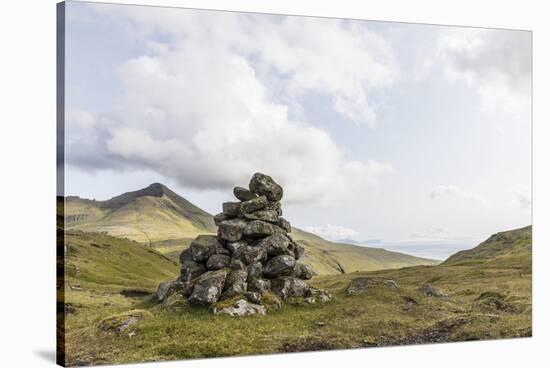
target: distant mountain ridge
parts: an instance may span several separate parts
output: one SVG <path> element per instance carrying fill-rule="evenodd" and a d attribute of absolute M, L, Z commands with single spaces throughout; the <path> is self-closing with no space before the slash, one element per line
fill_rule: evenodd
<path fill-rule="evenodd" d="M 192 237 L 199 233 L 212 233 L 216 231 L 212 215 L 178 195 L 162 184 L 154 183 L 145 188 L 136 191 L 128 192 L 104 201 L 96 201 L 73 196 L 65 197 L 65 225 L 67 229 L 77 229 L 87 231 L 106 232 L 114 236 L 123 237 L 142 242 L 148 242 L 185 237 Z"/>
<path fill-rule="evenodd" d="M 104 201 L 98 201 L 72 196 L 65 197 L 65 225 L 67 230 L 107 233 L 112 236 L 126 238 L 150 245 L 175 261 L 178 255 L 197 235 L 217 232 L 211 215 L 161 184 L 155 183 L 143 189 L 125 193 Z M 438 263 L 436 261 L 382 249 L 328 241 L 316 235 L 294 228 L 291 235 L 306 248 L 304 262 L 309 263 L 318 274 L 331 274 L 405 267 L 417 265 L 430 265 Z"/>

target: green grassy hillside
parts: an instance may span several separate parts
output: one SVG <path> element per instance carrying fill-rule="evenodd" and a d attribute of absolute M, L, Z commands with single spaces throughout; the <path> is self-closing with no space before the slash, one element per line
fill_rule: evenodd
<path fill-rule="evenodd" d="M 65 278 L 70 285 L 77 283 L 82 289 L 99 288 L 106 290 L 111 290 L 116 292 L 129 287 L 151 291 L 155 290 L 160 281 L 177 277 L 179 273 L 179 265 L 155 250 L 134 241 L 97 233 L 90 233 L 78 231 L 67 231 L 65 235 Z"/>
<path fill-rule="evenodd" d="M 211 215 L 176 194 L 166 187 L 160 184 L 153 184 L 148 187 L 137 191 L 123 194 L 106 201 L 97 201 L 68 196 L 65 201 L 65 219 L 66 229 L 77 229 L 90 232 L 106 232 L 111 235 L 126 238 L 145 243 L 150 243 L 156 241 L 186 237 L 194 237 L 198 234 L 215 232 L 215 226 Z"/>
<path fill-rule="evenodd" d="M 177 260 L 179 255 L 197 235 L 217 232 L 211 215 L 189 202 L 161 184 L 153 184 L 148 187 L 137 191 L 123 194 L 106 201 L 96 201 L 74 197 L 67 197 L 65 201 L 65 220 L 66 228 L 92 232 L 105 232 L 111 235 L 130 239 L 149 245 L 173 260 Z M 291 235 L 306 248 L 304 262 L 310 264 L 319 275 L 359 271 L 365 271 L 421 265 L 436 264 L 436 261 L 416 257 L 382 249 L 330 242 L 318 236 L 294 228 Z"/>
<path fill-rule="evenodd" d="M 498 233 L 493 235 L 473 249 L 461 251 L 449 257 L 442 265 L 481 264 L 487 263 L 502 264 L 506 263 L 510 266 L 518 265 L 520 267 L 525 264 L 530 263 L 532 254 L 531 248 L 532 238 L 532 226 L 528 226 L 523 228 Z"/>

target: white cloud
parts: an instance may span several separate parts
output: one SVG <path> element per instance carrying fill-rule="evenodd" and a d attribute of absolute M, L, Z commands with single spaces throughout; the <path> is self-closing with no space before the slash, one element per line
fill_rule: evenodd
<path fill-rule="evenodd" d="M 434 188 L 430 194 L 430 198 L 434 200 L 441 198 L 455 198 L 473 202 L 478 204 L 485 205 L 486 201 L 483 197 L 476 193 L 466 191 L 454 185 L 440 185 Z"/>
<path fill-rule="evenodd" d="M 285 199 L 289 202 L 338 203 L 350 198 L 358 191 L 373 187 L 383 175 L 393 171 L 390 165 L 374 161 L 359 161 L 351 159 L 331 138 L 326 132 L 304 121 L 296 121 L 289 118 L 288 106 L 281 102 L 270 92 L 274 83 L 285 83 L 284 89 L 294 97 L 311 90 L 333 96 L 336 110 L 345 110 L 355 122 L 372 124 L 374 113 L 367 99 L 367 90 L 388 84 L 392 80 L 391 53 L 381 38 L 363 29 L 334 20 L 318 20 L 306 18 L 286 18 L 256 17 L 231 13 L 207 13 L 158 8 L 117 7 L 124 10 L 122 15 L 139 24 L 140 36 L 150 48 L 143 55 L 132 59 L 119 66 L 118 73 L 123 92 L 112 111 L 95 116 L 79 111 L 71 111 L 67 118 L 68 131 L 73 139 L 67 142 L 69 163 L 92 169 L 111 168 L 150 169 L 177 180 L 183 187 L 211 189 L 226 189 L 238 183 L 244 185 L 254 171 L 267 172 L 285 186 Z M 151 41 L 149 36 L 157 31 L 169 34 L 169 42 Z M 265 79 L 269 75 L 280 75 L 276 82 Z M 372 48 L 378 53 L 370 55 Z"/>
<path fill-rule="evenodd" d="M 517 119 L 530 123 L 531 115 L 531 97 L 532 49 L 531 36 L 530 32 L 482 29 L 460 28 L 453 27 L 444 31 L 440 34 L 436 55 L 428 62 L 429 66 L 440 62 L 447 78 L 452 82 L 462 80 L 478 89 L 482 109 L 490 113 L 501 113 L 511 115 Z"/>
<path fill-rule="evenodd" d="M 376 120 L 376 108 L 369 96 L 371 91 L 392 85 L 399 73 L 393 49 L 385 38 L 367 28 L 364 22 L 316 18 L 186 10 L 182 9 L 131 7 L 115 7 L 96 4 L 92 7 L 106 16 L 114 16 L 119 20 L 130 20 L 135 27 L 135 33 L 145 38 L 158 33 L 167 35 L 176 41 L 191 45 L 196 44 L 210 52 L 210 56 L 215 57 L 219 52 L 242 56 L 253 69 L 257 78 L 283 96 L 269 96 L 290 99 L 301 98 L 305 93 L 312 92 L 328 96 L 332 101 L 333 109 L 354 123 L 374 127 Z M 155 51 L 167 51 L 171 48 L 161 43 L 148 41 Z"/>
<path fill-rule="evenodd" d="M 531 188 L 526 185 L 519 184 L 508 188 L 508 192 L 512 194 L 512 205 L 521 209 L 525 209 L 530 210 L 532 205 L 531 192 Z"/>
<path fill-rule="evenodd" d="M 359 234 L 358 232 L 348 227 L 327 224 L 322 226 L 311 226 L 304 229 L 307 231 L 313 233 L 320 236 L 325 239 L 330 240 L 336 241 L 343 240 L 355 240 Z"/>

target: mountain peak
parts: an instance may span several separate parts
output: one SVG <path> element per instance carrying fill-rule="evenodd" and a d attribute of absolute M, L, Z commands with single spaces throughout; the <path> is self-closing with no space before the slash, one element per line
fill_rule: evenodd
<path fill-rule="evenodd" d="M 167 187 L 160 183 L 153 183 L 149 185 L 149 186 L 138 191 L 136 192 L 140 192 L 144 193 L 141 195 L 149 195 L 157 197 L 161 197 L 166 191 Z"/>
<path fill-rule="evenodd" d="M 144 188 L 134 191 L 128 192 L 112 198 L 104 202 L 104 206 L 112 208 L 120 207 L 138 198 L 146 196 L 158 197 L 159 198 L 166 194 L 172 193 L 167 187 L 162 184 L 158 183 L 153 183 L 148 186 Z"/>

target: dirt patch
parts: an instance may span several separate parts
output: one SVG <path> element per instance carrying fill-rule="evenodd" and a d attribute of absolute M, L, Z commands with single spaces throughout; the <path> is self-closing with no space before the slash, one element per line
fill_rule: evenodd
<path fill-rule="evenodd" d="M 143 298 L 151 296 L 152 294 L 150 291 L 137 289 L 124 289 L 119 293 L 125 297 L 132 298 Z"/>
<path fill-rule="evenodd" d="M 278 350 L 281 352 L 299 352 L 318 351 L 338 349 L 341 348 L 338 344 L 330 339 L 321 337 L 307 336 L 291 341 L 283 342 Z"/>

